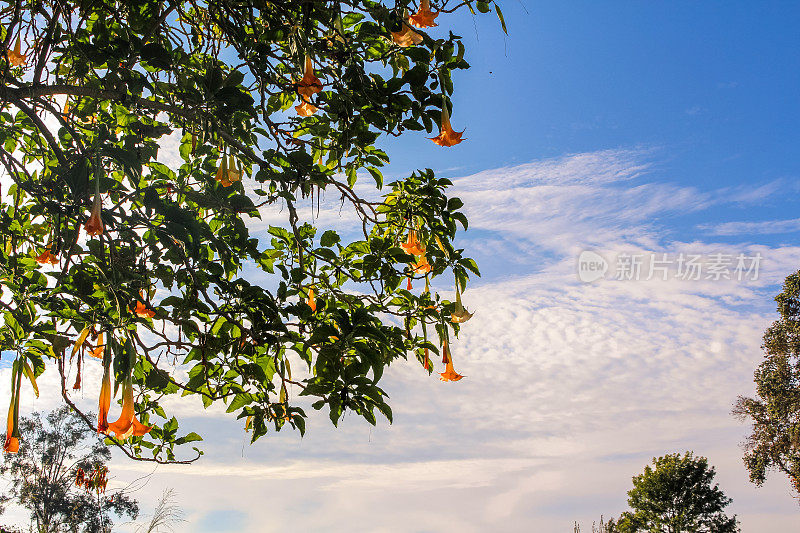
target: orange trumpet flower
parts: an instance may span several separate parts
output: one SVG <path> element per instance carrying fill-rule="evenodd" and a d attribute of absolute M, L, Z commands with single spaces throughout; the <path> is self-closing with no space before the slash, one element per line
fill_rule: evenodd
<path fill-rule="evenodd" d="M 102 359 L 105 347 L 103 341 L 103 333 L 101 330 L 98 334 L 95 346 L 91 352 L 91 356 L 95 358 Z"/>
<path fill-rule="evenodd" d="M 463 305 L 461 299 L 461 293 L 457 284 L 456 291 L 456 299 L 454 311 L 451 314 L 451 321 L 455 323 L 463 323 L 471 319 L 474 313 L 469 313 Z"/>
<path fill-rule="evenodd" d="M 315 292 L 313 287 L 311 287 L 308 292 L 307 305 L 311 308 L 312 312 L 316 312 L 317 306 L 315 296 Z"/>
<path fill-rule="evenodd" d="M 425 245 L 419 242 L 417 238 L 417 231 L 412 229 L 413 230 L 409 230 L 408 236 L 406 242 L 400 244 L 401 247 L 407 254 L 412 255 L 420 256 L 425 254 L 426 249 Z"/>
<path fill-rule="evenodd" d="M 124 440 L 131 436 L 142 436 L 148 433 L 151 429 L 151 427 L 146 426 L 138 421 L 135 416 L 134 409 L 133 388 L 131 379 L 129 376 L 123 384 L 123 397 L 122 412 L 118 420 L 108 425 L 108 431 L 114 432 L 117 438 Z"/>
<path fill-rule="evenodd" d="M 4 453 L 18 453 L 19 449 L 19 430 L 18 426 L 19 400 L 22 372 L 19 365 L 19 361 L 15 361 L 12 367 L 12 378 L 11 397 L 8 414 L 7 423 L 7 430 L 3 447 Z"/>
<path fill-rule="evenodd" d="M 430 272 L 432 268 L 427 259 L 426 256 L 423 255 L 419 257 L 417 262 L 413 268 L 413 272 L 418 275 L 424 275 Z"/>
<path fill-rule="evenodd" d="M 419 9 L 416 14 L 409 16 L 409 22 L 419 28 L 425 28 L 438 26 L 433 20 L 439 15 L 439 12 L 432 12 L 430 8 L 430 4 L 429 0 L 422 0 Z"/>
<path fill-rule="evenodd" d="M 311 96 L 322 91 L 323 89 L 323 85 L 319 79 L 315 76 L 313 68 L 313 63 L 310 56 L 306 54 L 305 59 L 304 77 L 297 83 L 297 92 L 306 100 L 310 100 Z"/>
<path fill-rule="evenodd" d="M 440 132 L 438 136 L 430 139 L 437 145 L 448 147 L 461 143 L 463 141 L 462 136 L 465 130 L 461 132 L 456 132 L 451 128 L 449 113 L 446 104 L 443 104 L 441 115 L 441 121 Z"/>
<path fill-rule="evenodd" d="M 59 259 L 51 253 L 50 248 L 52 248 L 48 245 L 43 253 L 36 257 L 36 263 L 43 265 L 47 264 L 54 265 L 59 263 Z"/>
<path fill-rule="evenodd" d="M 393 42 L 399 46 L 406 47 L 419 44 L 423 41 L 423 36 L 414 30 L 409 23 L 409 17 L 405 17 L 401 22 L 402 26 L 400 32 L 391 32 Z"/>
<path fill-rule="evenodd" d="M 452 359 L 446 339 L 443 343 L 443 353 L 446 360 L 446 368 L 445 372 L 439 374 L 442 381 L 457 381 L 465 377 L 457 373 L 454 369 Z"/>
<path fill-rule="evenodd" d="M 137 303 L 134 312 L 138 317 L 143 318 L 153 318 L 155 315 L 155 311 L 149 308 L 141 301 L 137 300 Z"/>
<path fill-rule="evenodd" d="M 216 174 L 215 179 L 224 187 L 230 186 L 235 182 L 240 181 L 243 173 L 241 168 L 237 168 L 236 161 L 232 154 L 227 157 L 222 153 L 220 165 Z"/>
<path fill-rule="evenodd" d="M 7 54 L 8 60 L 11 65 L 16 67 L 25 65 L 26 59 L 26 55 L 21 54 L 21 38 L 19 35 L 15 45 L 14 51 L 8 51 Z"/>
<path fill-rule="evenodd" d="M 91 212 L 91 216 L 85 225 L 85 229 L 88 235 L 93 236 L 100 235 L 104 232 L 104 227 L 101 216 L 102 204 L 102 200 L 98 190 L 96 189 L 95 195 Z"/>
<path fill-rule="evenodd" d="M 12 397 L 8 415 L 7 430 L 3 449 L 5 453 L 18 453 L 19 449 L 19 441 L 18 437 L 13 436 L 16 427 L 14 423 L 14 411 L 15 401 Z"/>
<path fill-rule="evenodd" d="M 295 107 L 295 111 L 296 110 L 299 116 L 306 117 L 310 116 L 316 113 L 318 108 L 308 102 L 304 101 L 300 104 Z"/>
<path fill-rule="evenodd" d="M 98 423 L 97 430 L 98 434 L 107 432 L 109 428 L 108 415 L 110 409 L 111 393 L 110 368 L 110 359 L 107 365 L 104 361 L 104 371 L 99 400 Z"/>

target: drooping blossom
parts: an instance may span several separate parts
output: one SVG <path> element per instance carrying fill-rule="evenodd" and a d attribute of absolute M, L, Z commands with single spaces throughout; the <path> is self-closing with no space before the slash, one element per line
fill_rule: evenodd
<path fill-rule="evenodd" d="M 451 314 L 451 321 L 455 323 L 463 323 L 471 319 L 474 313 L 469 313 L 463 305 L 461 299 L 461 294 L 457 283 L 456 290 L 456 300 L 454 310 Z"/>
<path fill-rule="evenodd" d="M 96 190 L 94 198 L 90 217 L 85 225 L 85 229 L 88 235 L 93 236 L 101 235 L 104 230 L 101 214 L 102 206 L 102 200 L 98 190 Z"/>
<path fill-rule="evenodd" d="M 7 429 L 5 440 L 3 448 L 5 453 L 18 453 L 19 449 L 19 438 L 13 435 L 17 428 L 14 422 L 14 412 L 15 400 L 12 398 L 8 414 Z"/>
<path fill-rule="evenodd" d="M 216 174 L 215 179 L 224 187 L 230 186 L 235 182 L 240 181 L 242 176 L 242 169 L 237 168 L 236 161 L 232 154 L 226 157 L 223 152 L 221 159 L 220 165 Z"/>
<path fill-rule="evenodd" d="M 82 366 L 84 358 L 85 351 L 82 349 L 77 359 L 77 368 L 76 379 L 73 386 L 73 390 L 80 390 L 81 386 L 82 372 Z"/>
<path fill-rule="evenodd" d="M 148 433 L 152 429 L 138 421 L 135 416 L 134 410 L 133 387 L 131 379 L 129 375 L 123 383 L 122 388 L 123 401 L 122 408 L 122 412 L 118 420 L 109 424 L 107 430 L 113 432 L 118 439 L 124 440 L 131 436 L 142 436 Z"/>
<path fill-rule="evenodd" d="M 430 272 L 432 268 L 427 259 L 425 255 L 421 255 L 418 259 L 416 263 L 413 267 L 413 272 L 417 275 L 421 276 L 426 274 Z"/>
<path fill-rule="evenodd" d="M 307 305 L 311 308 L 312 312 L 316 312 L 317 306 L 315 295 L 315 292 L 313 287 L 311 287 L 308 292 L 307 303 Z"/>
<path fill-rule="evenodd" d="M 457 381 L 463 378 L 463 376 L 457 373 L 454 369 L 452 359 L 447 341 L 445 340 L 443 343 L 443 351 L 444 359 L 446 359 L 446 368 L 445 372 L 439 374 L 442 381 Z"/>
<path fill-rule="evenodd" d="M 409 17 L 409 22 L 416 27 L 421 28 L 434 27 L 438 25 L 434 21 L 439 14 L 439 12 L 432 12 L 430 8 L 430 4 L 429 0 L 422 0 L 418 12 Z"/>
<path fill-rule="evenodd" d="M 18 425 L 19 403 L 20 390 L 22 375 L 21 369 L 18 361 L 15 361 L 12 367 L 12 377 L 11 396 L 7 421 L 7 429 L 3 449 L 5 453 L 18 453 L 19 449 L 19 430 Z"/>
<path fill-rule="evenodd" d="M 137 300 L 136 306 L 134 312 L 138 317 L 143 318 L 152 318 L 156 315 L 155 311 L 147 307 L 141 300 Z"/>
<path fill-rule="evenodd" d="M 463 141 L 462 136 L 465 130 L 460 132 L 456 132 L 452 129 L 448 110 L 446 104 L 443 103 L 441 115 L 441 123 L 439 135 L 433 138 L 430 138 L 435 144 L 446 147 L 453 146 L 462 142 Z"/>
<path fill-rule="evenodd" d="M 99 399 L 98 422 L 97 430 L 98 434 L 107 432 L 109 428 L 108 415 L 110 409 L 111 395 L 110 364 L 110 360 L 104 362 L 104 371 Z"/>
<path fill-rule="evenodd" d="M 295 107 L 295 111 L 296 110 L 299 116 L 306 117 L 313 115 L 319 109 L 313 105 L 308 102 L 304 101 L 300 104 Z"/>
<path fill-rule="evenodd" d="M 54 265 L 59 263 L 59 258 L 51 253 L 51 247 L 52 246 L 48 245 L 43 253 L 36 257 L 37 264 L 46 265 L 44 264 Z"/>
<path fill-rule="evenodd" d="M 313 95 L 322 91 L 324 86 L 314 73 L 313 62 L 310 56 L 306 54 L 305 58 L 304 73 L 303 78 L 297 82 L 297 92 L 305 101 L 310 99 Z"/>
<path fill-rule="evenodd" d="M 237 164 L 237 161 L 234 157 L 232 153 L 228 157 L 228 181 L 233 182 L 241 181 L 243 171 L 240 164 Z"/>
<path fill-rule="evenodd" d="M 409 17 L 404 17 L 401 22 L 402 26 L 400 32 L 391 32 L 393 42 L 399 46 L 406 47 L 419 44 L 423 41 L 423 36 L 412 28 L 409 22 Z"/>
<path fill-rule="evenodd" d="M 7 54 L 8 60 L 11 65 L 16 67 L 23 66 L 26 61 L 26 55 L 21 54 L 21 38 L 19 35 L 14 48 L 12 51 L 8 51 Z"/>
<path fill-rule="evenodd" d="M 420 256 L 426 253 L 426 249 L 425 245 L 418 240 L 417 235 L 417 230 L 411 229 L 408 234 L 406 242 L 400 244 L 401 247 L 407 254 L 412 255 Z"/>
<path fill-rule="evenodd" d="M 102 331 L 98 333 L 96 342 L 94 347 L 91 352 L 91 357 L 102 359 L 105 347 L 103 340 L 103 333 Z"/>

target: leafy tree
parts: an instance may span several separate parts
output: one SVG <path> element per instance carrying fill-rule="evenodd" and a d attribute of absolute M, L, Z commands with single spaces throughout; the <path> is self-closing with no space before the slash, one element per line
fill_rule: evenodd
<path fill-rule="evenodd" d="M 633 488 L 628 491 L 628 504 L 632 510 L 622 513 L 616 526 L 621 533 L 647 532 L 652 533 L 678 533 L 682 532 L 701 533 L 723 533 L 739 531 L 736 517 L 727 517 L 722 510 L 733 500 L 726 497 L 717 485 L 711 486 L 715 473 L 714 467 L 709 467 L 705 457 L 694 458 L 692 451 L 682 455 L 675 453 L 652 459 L 653 467 L 647 465 L 643 473 L 633 478 Z"/>
<path fill-rule="evenodd" d="M 9 488 L 0 498 L 3 504 L 12 502 L 29 510 L 32 523 L 37 533 L 79 532 L 90 533 L 111 531 L 112 516 L 136 518 L 138 511 L 138 504 L 123 492 L 106 492 L 107 472 L 106 462 L 111 458 L 110 450 L 97 437 L 94 431 L 82 424 L 78 415 L 65 405 L 47 414 L 45 423 L 37 412 L 30 418 L 20 418 L 20 428 L 26 435 L 26 446 L 21 447 L 18 454 L 7 454 L 0 466 L 0 475 L 8 479 Z"/>
<path fill-rule="evenodd" d="M 412 353 L 430 373 L 429 351 L 443 354 L 443 380 L 459 380 L 446 344 L 470 316 L 459 299 L 477 265 L 453 244 L 459 225 L 468 228 L 460 200 L 446 196 L 451 182 L 426 169 L 384 185 L 382 171 L 393 136 L 440 130 L 433 142 L 452 147 L 464 139 L 451 127 L 453 72 L 468 68 L 461 38 L 446 29 L 449 15 L 460 6 L 486 13 L 494 4 L 489 0 L 379 1 L 149 0 L 12 0 L 0 12 L 0 162 L 13 183 L 3 191 L 0 206 L 0 289 L 3 293 L 0 349 L 14 353 L 13 391 L 51 366 L 60 371 L 64 401 L 71 405 L 66 374 L 80 371 L 83 355 L 95 355 L 105 366 L 98 427 L 130 456 L 155 461 L 177 461 L 174 446 L 200 440 L 199 434 L 180 435 L 178 421 L 161 407 L 164 395 L 193 395 L 207 406 L 222 401 L 256 438 L 288 425 L 304 432 L 306 412 L 287 392 L 290 384 L 317 409 L 327 408 L 335 425 L 347 408 L 375 424 L 377 411 L 392 421 L 380 378 L 389 363 Z M 310 224 L 302 206 L 321 204 L 325 196 L 353 221 L 346 233 Z M 455 277 L 457 298 L 453 302 L 427 290 L 429 281 L 446 273 Z M 181 140 L 177 154 L 181 163 L 174 169 L 156 160 L 168 134 Z M 259 240 L 251 230 L 264 213 L 284 217 Z M 123 414 L 115 424 L 108 421 L 109 401 L 119 392 Z M 12 396 L 10 436 L 21 438 L 14 424 L 20 396 Z M 355 183 L 365 177 L 375 182 L 375 189 Z"/>
<path fill-rule="evenodd" d="M 787 276 L 781 293 L 776 296 L 780 318 L 771 325 L 764 334 L 762 347 L 766 355 L 755 371 L 756 398 L 739 396 L 732 413 L 741 420 L 753 422 L 753 431 L 745 443 L 744 463 L 749 473 L 751 481 L 760 486 L 765 481 L 768 470 L 776 469 L 786 474 L 795 490 L 800 491 L 800 321 L 800 272 Z"/>

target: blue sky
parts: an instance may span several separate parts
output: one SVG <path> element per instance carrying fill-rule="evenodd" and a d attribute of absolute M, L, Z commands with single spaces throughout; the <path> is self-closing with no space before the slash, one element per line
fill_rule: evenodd
<path fill-rule="evenodd" d="M 745 531 L 793 531 L 800 527 L 796 501 L 783 477 L 774 474 L 762 489 L 748 483 L 739 446 L 748 430 L 729 415 L 737 394 L 752 394 L 752 373 L 761 356 L 760 336 L 775 316 L 773 298 L 783 277 L 800 267 L 798 208 L 800 88 L 800 4 L 787 2 L 507 2 L 503 4 L 510 35 L 504 36 L 495 16 L 440 15 L 434 35 L 451 29 L 465 38 L 471 70 L 457 74 L 452 126 L 467 129 L 464 143 L 445 150 L 415 132 L 387 145 L 392 163 L 385 173 L 390 178 L 427 166 L 455 180 L 454 193 L 463 199 L 472 227 L 459 241 L 478 261 L 484 274 L 464 295 L 466 306 L 476 313 L 454 345 L 455 368 L 468 377 L 457 383 L 441 383 L 423 374 L 415 364 L 397 364 L 384 376 L 395 414 L 393 426 L 381 421 L 376 428 L 350 417 L 335 431 L 323 415 L 310 418 L 306 438 L 285 431 L 249 446 L 240 423 L 186 401 L 171 405 L 186 428 L 206 435 L 204 460 L 190 467 L 159 468 L 138 496 L 146 513 L 164 487 L 174 487 L 188 518 L 178 531 L 211 531 L 224 521 L 240 531 L 571 531 L 574 519 L 584 524 L 625 511 L 630 480 L 653 456 L 690 449 L 708 458 Z M 582 250 L 596 250 L 611 264 L 622 254 L 763 254 L 759 280 L 578 281 L 576 259 Z M 153 469 L 118 459 L 112 468 L 117 488 Z M 322 205 L 319 222 L 347 228 L 335 201 Z M 82 401 L 92 407 L 100 372 L 89 367 Z M 42 409 L 56 401 L 44 388 L 42 400 L 24 399 L 24 407 Z M 6 371 L 0 371 L 0 397 L 8 397 Z M 162 150 L 168 160 L 176 145 L 166 142 Z M 264 213 L 265 220 L 280 221 L 281 213 Z M 436 286 L 447 296 L 451 286 Z"/>

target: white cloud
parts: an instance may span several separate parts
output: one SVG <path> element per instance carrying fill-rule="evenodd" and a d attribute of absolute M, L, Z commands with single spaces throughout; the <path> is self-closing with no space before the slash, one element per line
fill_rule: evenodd
<path fill-rule="evenodd" d="M 453 180 L 472 224 L 462 243 L 495 264 L 492 273 L 465 293 L 465 304 L 476 313 L 453 346 L 456 369 L 468 377 L 456 383 L 442 383 L 426 375 L 415 361 L 398 364 L 387 373 L 385 387 L 392 397 L 396 423 L 372 428 L 350 416 L 334 431 L 323 414 L 313 414 L 305 439 L 284 431 L 248 446 L 239 422 L 217 418 L 216 413 L 185 420 L 205 434 L 207 458 L 192 467 L 160 467 L 148 490 L 156 496 L 161 486 L 176 486 L 188 514 L 187 532 L 212 510 L 237 509 L 247 514 L 247 531 L 312 530 L 343 531 L 411 531 L 566 531 L 575 519 L 585 523 L 623 511 L 630 480 L 655 455 L 693 449 L 717 466 L 721 488 L 735 499 L 731 511 L 739 514 L 745 531 L 790 530 L 798 526 L 795 503 L 779 476 L 758 490 L 747 481 L 738 446 L 746 432 L 728 413 L 737 395 L 752 393 L 752 373 L 760 356 L 760 334 L 773 317 L 771 298 L 777 284 L 800 263 L 800 248 L 743 243 L 735 245 L 686 238 L 668 224 L 672 215 L 688 211 L 699 214 L 712 205 L 758 200 L 740 190 L 702 190 L 654 180 L 653 152 L 616 150 L 572 156 L 476 174 Z M 764 255 L 759 281 L 602 281 L 580 284 L 575 273 L 577 252 L 588 246 L 609 253 L 713 253 L 723 250 Z M 112 471 L 121 478 L 136 477 L 151 467 L 117 460 Z M 7 395 L 5 372 L 0 372 L 0 398 Z"/>
<path fill-rule="evenodd" d="M 742 221 L 736 222 L 729 222 L 718 224 L 706 224 L 699 227 L 704 230 L 710 235 L 724 236 L 753 235 L 760 235 L 790 233 L 800 231 L 800 218 L 794 218 L 796 219 L 747 222 Z"/>

